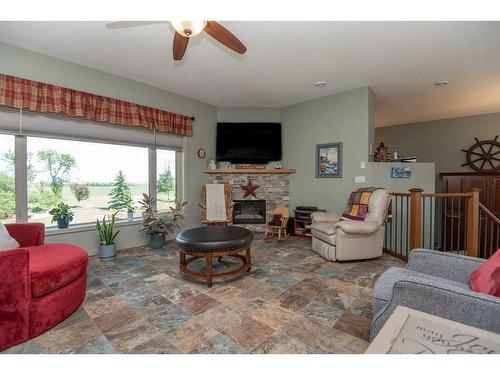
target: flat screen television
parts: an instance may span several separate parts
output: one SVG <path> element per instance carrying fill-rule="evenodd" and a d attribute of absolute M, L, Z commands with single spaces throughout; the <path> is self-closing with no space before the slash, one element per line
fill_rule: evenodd
<path fill-rule="evenodd" d="M 281 123 L 239 123 L 219 122 L 217 126 L 216 151 L 216 159 L 219 161 L 228 161 L 234 163 L 248 163 L 263 164 L 272 161 L 277 161 L 281 160 L 282 154 L 281 127 Z"/>

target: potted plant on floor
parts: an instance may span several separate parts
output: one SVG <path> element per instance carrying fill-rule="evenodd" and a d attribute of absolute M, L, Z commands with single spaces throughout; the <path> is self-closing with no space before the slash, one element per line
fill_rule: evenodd
<path fill-rule="evenodd" d="M 99 255 L 100 259 L 104 260 L 113 259 L 116 255 L 116 248 L 115 239 L 119 232 L 120 231 L 114 231 L 115 220 L 118 212 L 117 210 L 114 214 L 112 214 L 109 222 L 106 221 L 106 215 L 103 216 L 102 222 L 97 219 L 96 222 L 96 228 L 99 235 L 100 240 L 99 247 Z"/>
<path fill-rule="evenodd" d="M 183 210 L 187 203 L 186 201 L 182 202 L 175 200 L 175 206 L 170 208 L 169 212 L 164 213 L 160 213 L 154 210 L 154 205 L 155 199 L 145 193 L 143 195 L 143 200 L 139 202 L 142 208 L 143 214 L 143 219 L 142 223 L 143 227 L 141 230 L 150 235 L 150 245 L 153 250 L 162 249 L 165 245 L 167 233 L 174 233 L 176 229 L 180 228 L 178 221 L 183 218 Z"/>
<path fill-rule="evenodd" d="M 68 228 L 69 224 L 73 219 L 74 213 L 70 208 L 70 206 L 62 202 L 48 212 L 51 216 L 52 214 L 52 218 L 51 222 L 57 222 L 58 228 L 61 229 Z"/>

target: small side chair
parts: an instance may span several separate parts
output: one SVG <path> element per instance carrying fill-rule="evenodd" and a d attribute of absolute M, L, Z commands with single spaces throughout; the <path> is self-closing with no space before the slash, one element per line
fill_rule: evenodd
<path fill-rule="evenodd" d="M 288 236 L 287 229 L 287 225 L 289 218 L 289 212 L 288 208 L 284 207 L 277 207 L 273 212 L 273 217 L 267 226 L 264 238 L 270 237 L 277 233 L 278 237 L 278 240 L 285 240 Z"/>

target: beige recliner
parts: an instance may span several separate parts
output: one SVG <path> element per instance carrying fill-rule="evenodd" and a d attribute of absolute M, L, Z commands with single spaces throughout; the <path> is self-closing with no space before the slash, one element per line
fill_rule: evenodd
<path fill-rule="evenodd" d="M 388 191 L 384 189 L 377 189 L 372 194 L 368 202 L 368 212 L 364 221 L 340 221 L 340 216 L 332 213 L 320 212 L 316 212 L 312 214 L 311 233 L 313 237 L 312 242 L 312 249 L 321 256 L 332 261 L 343 261 L 347 260 L 368 259 L 378 257 L 382 255 L 385 230 L 384 224 L 390 199 Z"/>

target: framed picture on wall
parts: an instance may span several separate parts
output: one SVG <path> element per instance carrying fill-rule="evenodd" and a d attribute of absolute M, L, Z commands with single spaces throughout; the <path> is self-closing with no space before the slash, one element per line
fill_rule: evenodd
<path fill-rule="evenodd" d="M 391 173 L 391 177 L 394 178 L 410 178 L 411 176 L 411 169 L 408 167 L 392 167 Z"/>
<path fill-rule="evenodd" d="M 316 177 L 319 178 L 329 177 L 331 178 L 342 177 L 342 142 L 337 143 L 319 144 L 316 145 Z"/>

